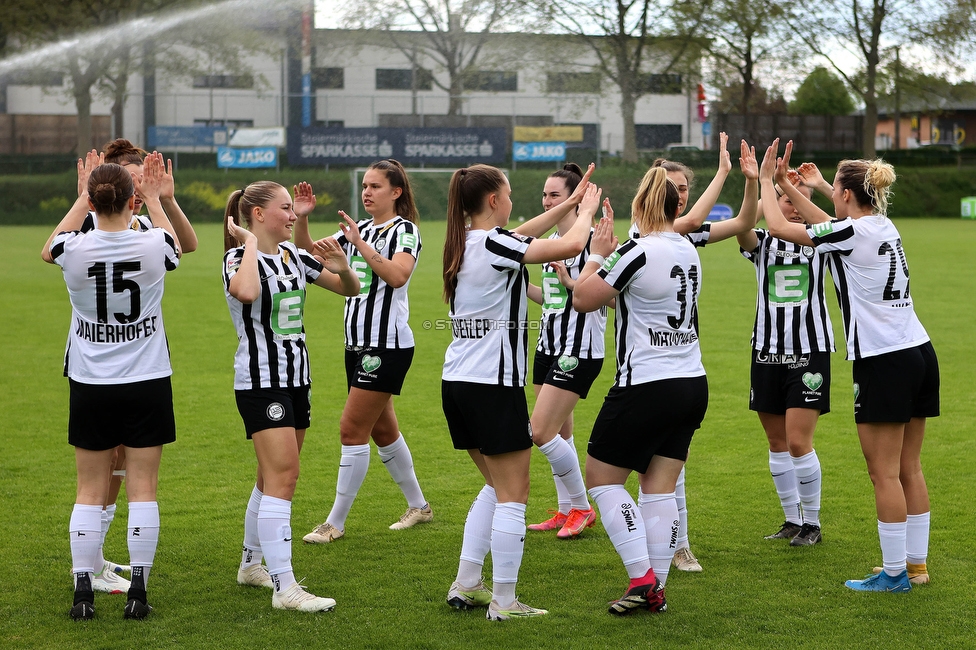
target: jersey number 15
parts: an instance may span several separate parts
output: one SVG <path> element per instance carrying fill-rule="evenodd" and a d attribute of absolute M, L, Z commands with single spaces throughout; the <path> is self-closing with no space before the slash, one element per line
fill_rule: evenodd
<path fill-rule="evenodd" d="M 128 323 L 136 321 L 140 317 L 141 305 L 141 292 L 138 283 L 133 280 L 124 278 L 125 272 L 137 272 L 141 270 L 141 262 L 137 261 L 117 262 L 111 264 L 112 288 L 113 293 L 120 293 L 129 292 L 130 309 L 128 313 L 114 312 L 114 317 L 120 323 Z M 88 268 L 88 277 L 94 277 L 96 288 L 96 307 L 97 321 L 101 323 L 108 323 L 108 265 L 104 262 L 98 262 Z"/>

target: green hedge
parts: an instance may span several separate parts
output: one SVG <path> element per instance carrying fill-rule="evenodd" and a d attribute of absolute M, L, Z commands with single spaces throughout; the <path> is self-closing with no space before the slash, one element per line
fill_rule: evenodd
<path fill-rule="evenodd" d="M 337 221 L 336 210 L 351 212 L 352 200 L 358 201 L 358 192 L 352 197 L 349 170 L 325 171 L 321 169 L 287 170 L 274 172 L 185 169 L 177 172 L 177 199 L 192 221 L 220 221 L 224 203 L 230 191 L 255 180 L 272 179 L 288 187 L 303 179 L 311 183 L 319 199 L 319 205 L 313 216 L 314 221 Z M 899 167 L 890 212 L 892 217 L 960 217 L 960 198 L 976 195 L 976 172 L 972 169 L 949 167 L 906 167 Z M 56 224 L 76 196 L 76 177 L 74 172 L 52 175 L 0 176 L 0 224 Z M 530 217 L 542 212 L 541 193 L 545 179 L 554 167 L 548 167 L 510 171 L 514 205 L 513 218 Z M 626 218 L 630 201 L 644 171 L 642 167 L 608 165 L 598 170 L 595 179 L 614 203 L 618 216 Z M 449 173 L 422 173 L 412 177 L 421 218 L 439 220 L 445 216 Z M 725 184 L 721 200 L 737 209 L 742 199 L 743 179 L 735 169 Z M 693 200 L 706 187 L 715 172 L 711 169 L 697 171 L 692 191 Z M 821 206 L 829 210 L 829 202 L 821 201 Z"/>

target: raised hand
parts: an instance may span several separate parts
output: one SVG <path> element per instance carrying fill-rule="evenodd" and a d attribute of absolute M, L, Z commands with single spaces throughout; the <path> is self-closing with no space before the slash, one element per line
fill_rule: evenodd
<path fill-rule="evenodd" d="M 87 195 L 88 180 L 94 168 L 104 163 L 104 154 L 99 154 L 98 151 L 93 149 L 87 153 L 84 159 L 79 158 L 77 162 L 78 182 L 78 196 Z"/>
<path fill-rule="evenodd" d="M 759 170 L 759 177 L 761 182 L 772 180 L 775 172 L 779 141 L 779 138 L 776 138 L 766 151 Z"/>
<path fill-rule="evenodd" d="M 749 180 L 758 180 L 759 176 L 759 169 L 755 153 L 755 148 L 748 145 L 744 139 L 740 142 L 740 157 L 739 162 L 742 173 Z"/>
<path fill-rule="evenodd" d="M 609 197 L 606 197 L 603 202 L 602 209 L 603 207 L 603 218 L 609 218 L 612 223 L 614 218 L 614 214 Z"/>
<path fill-rule="evenodd" d="M 147 202 L 160 199 L 161 189 L 165 173 L 162 155 L 157 152 L 154 152 L 146 156 L 143 165 L 143 171 L 141 176 L 133 176 L 136 191 L 143 200 Z"/>
<path fill-rule="evenodd" d="M 614 233 L 612 217 L 602 217 L 594 230 L 591 242 L 590 249 L 591 253 L 605 257 L 611 254 L 616 248 L 618 244 L 618 239 Z"/>
<path fill-rule="evenodd" d="M 250 238 L 256 241 L 256 236 L 248 230 L 234 223 L 233 217 L 228 217 L 227 222 L 227 230 L 240 244 L 245 245 Z"/>
<path fill-rule="evenodd" d="M 317 256 L 320 260 L 325 268 L 333 274 L 337 274 L 348 268 L 348 261 L 342 248 L 333 237 L 329 237 L 317 241 L 313 243 L 313 254 Z"/>
<path fill-rule="evenodd" d="M 803 162 L 796 170 L 802 181 L 803 185 L 812 189 L 816 189 L 821 186 L 826 182 L 819 169 L 814 163 L 808 162 Z"/>
<path fill-rule="evenodd" d="M 730 155 L 727 149 L 728 135 L 724 132 L 720 132 L 719 137 L 719 160 L 718 169 L 719 173 L 727 174 L 732 170 L 732 165 Z"/>
<path fill-rule="evenodd" d="M 303 181 L 293 187 L 294 201 L 293 209 L 297 217 L 302 218 L 307 217 L 314 209 L 316 205 L 316 198 L 309 183 Z"/>
<path fill-rule="evenodd" d="M 777 183 L 783 184 L 790 181 L 789 176 L 789 164 L 793 146 L 792 140 L 787 142 L 783 157 L 778 160 L 774 174 L 774 178 Z"/>
<path fill-rule="evenodd" d="M 592 183 L 588 183 L 579 206 L 580 215 L 586 213 L 591 217 L 596 214 L 597 209 L 600 205 L 600 201 L 602 194 L 602 189 Z M 580 189 L 578 185 L 577 190 Z"/>
<path fill-rule="evenodd" d="M 362 241 L 356 222 L 343 211 L 339 210 L 338 213 L 344 219 L 339 224 L 340 229 L 348 242 L 355 246 Z"/>
<path fill-rule="evenodd" d="M 171 159 L 166 159 L 166 167 L 163 167 L 160 185 L 159 197 L 161 201 L 166 200 L 173 200 L 175 197 L 175 180 L 173 172 L 173 164 Z M 162 161 L 162 156 L 160 153 L 160 161 Z"/>
<path fill-rule="evenodd" d="M 578 205 L 582 200 L 589 184 L 589 180 L 595 170 L 595 163 L 590 163 L 583 175 L 582 179 L 574 191 L 567 200 L 567 201 Z"/>

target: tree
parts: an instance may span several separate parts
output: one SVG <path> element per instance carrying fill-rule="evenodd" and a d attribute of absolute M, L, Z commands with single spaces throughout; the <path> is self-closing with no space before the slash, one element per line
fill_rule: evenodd
<path fill-rule="evenodd" d="M 789 113 L 793 115 L 848 115 L 854 111 L 854 105 L 845 83 L 826 68 L 818 66 L 807 77 L 798 88 L 794 99 L 789 105 Z"/>
<path fill-rule="evenodd" d="M 788 44 L 792 32 L 786 28 L 776 31 L 776 27 L 786 27 L 784 2 L 772 0 L 714 0 L 708 11 L 707 51 L 720 68 L 733 68 L 739 76 L 738 95 L 739 105 L 730 111 L 747 116 L 754 111 L 753 93 L 758 89 L 755 82 L 755 75 L 757 66 L 778 56 Z"/>
<path fill-rule="evenodd" d="M 365 0 L 350 7 L 346 21 L 357 28 L 382 30 L 389 43 L 407 57 L 415 72 L 430 67 L 447 74 L 446 83 L 433 74 L 430 78 L 433 84 L 449 94 L 448 115 L 457 116 L 462 112 L 466 78 L 475 70 L 484 53 L 484 46 L 490 35 L 504 26 L 512 27 L 523 13 L 526 3 L 522 0 Z"/>
<path fill-rule="evenodd" d="M 773 89 L 768 89 L 757 83 L 753 82 L 747 106 L 744 106 L 744 83 L 740 80 L 735 80 L 718 90 L 718 98 L 713 102 L 712 110 L 721 114 L 739 113 L 745 115 L 759 115 L 782 114 L 787 111 L 787 104 L 781 93 Z"/>
<path fill-rule="evenodd" d="M 928 45 L 933 56 L 950 57 L 961 48 L 968 46 L 976 5 L 972 0 L 824 0 L 807 8 L 799 4 L 792 5 L 791 24 L 810 51 L 826 60 L 864 104 L 863 155 L 870 159 L 876 155 L 875 136 L 878 119 L 878 72 L 895 45 L 903 44 Z M 852 56 L 860 63 L 854 68 L 845 61 Z"/>
<path fill-rule="evenodd" d="M 704 8 L 708 0 L 583 0 L 577 4 L 553 0 L 544 6 L 545 14 L 559 30 L 579 37 L 580 46 L 590 49 L 597 61 L 595 68 L 603 77 L 611 80 L 620 92 L 620 109 L 624 127 L 623 162 L 637 163 L 635 113 L 638 100 L 654 90 L 649 75 L 691 71 L 699 60 L 702 44 L 697 38 L 705 19 Z"/>

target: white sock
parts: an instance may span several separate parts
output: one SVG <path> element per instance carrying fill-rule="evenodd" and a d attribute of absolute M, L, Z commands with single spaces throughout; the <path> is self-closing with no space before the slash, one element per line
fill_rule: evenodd
<path fill-rule="evenodd" d="M 257 523 L 259 537 L 268 571 L 275 584 L 275 591 L 280 592 L 289 588 L 295 581 L 291 563 L 292 534 L 290 525 L 291 501 L 264 495 L 261 500 Z"/>
<path fill-rule="evenodd" d="M 674 493 L 666 494 L 646 494 L 641 496 L 639 500 L 639 507 L 645 528 L 647 550 L 651 567 L 663 586 L 666 582 L 673 556 L 676 549 L 677 536 L 679 524 L 677 505 Z"/>
<path fill-rule="evenodd" d="M 775 488 L 779 497 L 786 521 L 801 526 L 803 519 L 800 510 L 800 500 L 797 488 L 796 475 L 792 459 L 788 452 L 777 452 L 769 451 L 769 466 Z"/>
<path fill-rule="evenodd" d="M 378 447 L 379 456 L 392 477 L 403 493 L 410 508 L 422 508 L 428 505 L 424 497 L 415 473 L 412 455 L 401 432 L 396 441 L 384 447 Z"/>
<path fill-rule="evenodd" d="M 906 541 L 907 561 L 913 564 L 922 564 L 926 563 L 928 550 L 930 527 L 930 512 L 923 513 L 914 515 L 910 514 L 907 517 L 907 532 Z"/>
<path fill-rule="evenodd" d="M 502 609 L 511 605 L 515 602 L 515 588 L 522 559 L 526 529 L 525 520 L 526 505 L 515 502 L 503 502 L 495 506 L 490 539 L 493 573 L 493 599 Z"/>
<path fill-rule="evenodd" d="M 632 579 L 643 577 L 651 567 L 647 550 L 647 543 L 643 520 L 632 498 L 622 484 L 595 487 L 589 490 L 590 497 L 595 501 L 600 512 L 601 521 L 614 547 L 620 556 L 628 575 Z"/>
<path fill-rule="evenodd" d="M 582 510 L 589 509 L 584 483 L 577 456 L 570 447 L 569 443 L 557 434 L 551 441 L 539 447 L 550 463 L 557 485 L 562 482 L 571 503 L 571 507 Z"/>
<path fill-rule="evenodd" d="M 132 569 L 132 587 L 139 590 L 138 577 L 142 577 L 142 589 L 145 589 L 158 544 L 160 525 L 159 509 L 157 501 L 147 502 L 133 502 L 128 503 L 128 547 Z"/>
<path fill-rule="evenodd" d="M 889 576 L 894 577 L 906 570 L 906 552 L 907 522 L 886 523 L 878 520 L 878 529 L 883 561 L 883 569 Z"/>
<path fill-rule="evenodd" d="M 791 457 L 797 483 L 798 496 L 802 506 L 802 523 L 820 526 L 819 514 L 821 502 L 822 475 L 820 462 L 815 450 L 798 458 Z"/>
<path fill-rule="evenodd" d="M 115 517 L 117 507 L 114 503 L 102 509 L 101 522 L 102 529 L 101 532 L 101 542 L 95 564 L 96 572 L 101 572 L 105 564 L 105 560 L 103 550 L 107 534 Z"/>
<path fill-rule="evenodd" d="M 255 485 L 252 490 L 246 509 L 244 521 L 244 533 L 242 557 L 240 568 L 245 568 L 252 565 L 261 563 L 263 557 L 258 530 L 258 515 L 263 494 Z"/>
<path fill-rule="evenodd" d="M 72 572 L 76 574 L 81 573 L 95 573 L 95 563 L 98 550 L 101 545 L 101 519 L 102 507 L 98 505 L 85 505 L 76 503 L 73 508 L 69 522 L 69 537 L 72 560 Z M 97 570 L 101 571 L 100 565 Z"/>
<path fill-rule="evenodd" d="M 497 502 L 497 498 L 494 490 L 491 486 L 485 485 L 472 503 L 465 521 L 458 573 L 456 579 L 464 587 L 474 587 L 482 578 L 482 570 L 485 558 L 490 550 L 492 523 Z"/>
<path fill-rule="evenodd" d="M 675 494 L 679 523 L 678 530 L 678 534 L 676 542 L 676 549 L 681 548 L 689 548 L 688 529 L 688 518 L 685 487 L 685 469 L 683 466 L 676 481 Z M 639 500 L 642 493 L 639 487 Z"/>
<path fill-rule="evenodd" d="M 370 447 L 368 443 L 363 445 L 342 445 L 340 463 L 337 480 L 336 499 L 326 521 L 339 530 L 344 530 L 345 522 L 354 501 L 368 470 L 370 454 Z"/>

